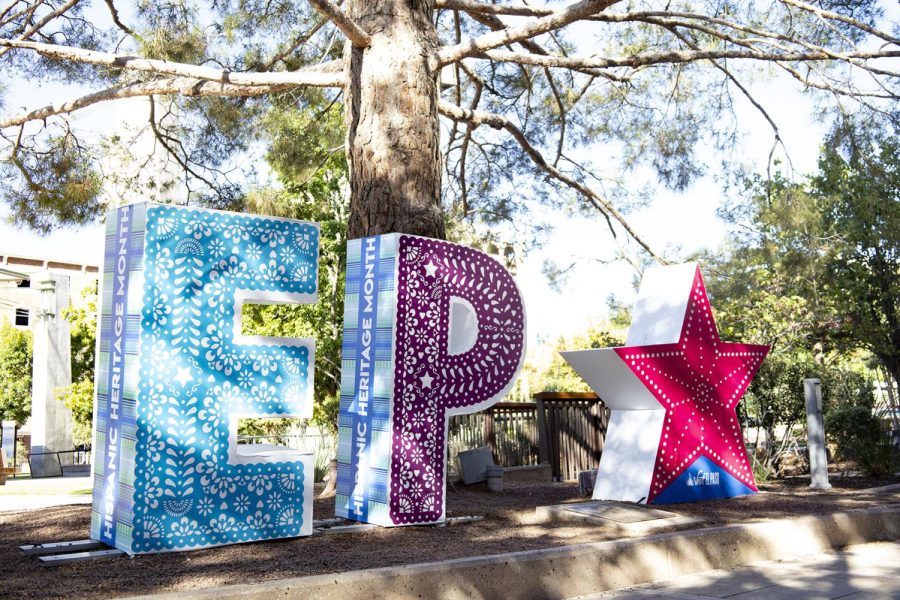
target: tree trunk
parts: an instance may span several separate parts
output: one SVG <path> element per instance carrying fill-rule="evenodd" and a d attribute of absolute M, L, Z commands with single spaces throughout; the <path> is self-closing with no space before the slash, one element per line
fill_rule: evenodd
<path fill-rule="evenodd" d="M 436 238 L 444 238 L 444 226 L 440 202 L 441 174 L 438 113 L 438 68 L 428 62 L 438 48 L 438 37 L 432 21 L 434 0 L 350 0 L 348 13 L 372 38 L 371 46 L 362 50 L 348 45 L 350 78 L 347 90 L 346 112 L 347 136 L 346 146 L 350 170 L 351 196 L 348 235 L 349 239 L 391 232 L 409 233 Z"/>

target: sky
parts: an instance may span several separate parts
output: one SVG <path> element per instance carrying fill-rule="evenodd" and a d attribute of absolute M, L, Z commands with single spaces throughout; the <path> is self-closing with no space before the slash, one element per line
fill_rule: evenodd
<path fill-rule="evenodd" d="M 541 343 L 584 331 L 590 324 L 602 321 L 607 314 L 607 298 L 613 296 L 628 305 L 635 299 L 634 270 L 623 262 L 604 264 L 616 252 L 605 223 L 601 218 L 570 217 L 566 214 L 545 212 L 541 217 L 554 224 L 554 232 L 543 246 L 529 253 L 519 267 L 517 279 L 525 301 L 529 324 L 529 346 L 534 348 Z M 713 179 L 719 159 L 708 152 L 699 156 L 712 167 L 710 175 L 701 178 L 683 193 L 660 192 L 649 206 L 629 214 L 631 225 L 657 249 L 668 250 L 669 258 L 677 258 L 704 248 L 715 248 L 723 242 L 727 234 L 726 226 L 716 215 L 716 210 L 725 202 L 731 201 Z M 778 125 L 797 177 L 814 171 L 819 148 L 825 131 L 823 124 L 812 121 L 812 106 L 790 81 L 780 78 L 756 82 L 750 89 L 769 111 Z M 103 233 L 100 224 L 76 230 L 59 230 L 44 238 L 0 222 L 0 254 L 9 253 L 40 256 L 75 262 L 99 264 L 102 256 Z M 743 97 L 737 96 L 738 120 L 744 135 L 736 159 L 758 172 L 764 172 L 773 140 L 771 128 Z M 124 120 L 142 118 L 140 105 L 120 103 L 99 104 L 75 115 L 80 125 L 102 133 Z M 7 106 L 41 106 L 49 98 L 70 98 L 80 93 L 71 87 L 49 86 L 39 89 L 21 86 Z M 563 265 L 576 261 L 561 292 L 551 289 L 541 269 L 547 257 Z M 1 207 L 0 218 L 7 218 L 6 207 Z"/>
<path fill-rule="evenodd" d="M 520 270 L 518 281 L 523 290 L 530 323 L 529 339 L 531 343 L 572 335 L 584 331 L 590 323 L 600 323 L 607 315 L 607 297 L 612 296 L 629 306 L 636 297 L 634 270 L 625 263 L 605 264 L 601 262 L 615 254 L 604 220 L 559 217 L 549 243 L 529 256 Z M 715 249 L 727 239 L 727 225 L 715 214 L 719 206 L 737 199 L 727 195 L 713 178 L 714 171 L 701 178 L 683 193 L 660 192 L 649 207 L 630 213 L 629 220 L 634 229 L 668 258 L 677 259 L 703 249 Z M 827 129 L 822 124 L 812 121 L 813 108 L 810 102 L 782 78 L 766 82 L 759 82 L 751 89 L 755 97 L 763 102 L 778 125 L 797 177 L 815 172 L 820 145 Z M 746 101 L 739 102 L 738 115 L 744 135 L 738 154 L 740 160 L 757 172 L 765 172 L 773 140 L 771 128 Z M 566 265 L 576 258 L 582 258 L 570 273 L 563 292 L 551 290 L 541 269 L 546 257 Z M 708 157 L 711 167 L 719 162 L 715 157 Z"/>

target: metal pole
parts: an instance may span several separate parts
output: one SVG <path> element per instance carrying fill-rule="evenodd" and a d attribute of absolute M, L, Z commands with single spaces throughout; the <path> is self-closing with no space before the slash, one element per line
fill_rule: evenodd
<path fill-rule="evenodd" d="M 824 427 L 822 413 L 822 404 L 821 383 L 819 379 L 804 379 L 805 400 L 807 416 L 808 436 L 808 448 L 811 476 L 811 488 L 824 490 L 832 487 L 828 481 L 827 460 Z"/>

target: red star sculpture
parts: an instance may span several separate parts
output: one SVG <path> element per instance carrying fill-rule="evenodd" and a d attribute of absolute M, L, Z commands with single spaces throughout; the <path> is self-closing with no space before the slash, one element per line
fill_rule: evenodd
<path fill-rule="evenodd" d="M 594 498 L 659 503 L 735 496 L 757 491 L 735 409 L 768 352 L 769 347 L 721 342 L 698 266 L 690 264 L 659 268 L 646 274 L 635 309 L 627 347 L 566 352 L 562 354 L 587 381 L 612 410 Z"/>
<path fill-rule="evenodd" d="M 660 493 L 700 456 L 704 456 L 753 490 L 757 490 L 736 413 L 736 407 L 769 350 L 767 346 L 727 343 L 720 340 L 701 274 L 698 267 L 678 343 L 617 348 L 616 352 L 666 410 L 648 501 L 652 503 Z"/>

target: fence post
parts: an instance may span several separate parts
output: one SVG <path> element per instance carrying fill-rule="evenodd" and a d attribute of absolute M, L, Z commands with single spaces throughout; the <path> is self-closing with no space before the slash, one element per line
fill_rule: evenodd
<path fill-rule="evenodd" d="M 494 421 L 493 406 L 485 411 L 484 416 L 484 435 L 485 443 L 490 447 L 493 459 L 495 464 L 499 464 L 496 448 L 496 440 L 494 426 Z"/>
<path fill-rule="evenodd" d="M 538 429 L 539 459 L 539 464 L 550 464 L 549 447 L 549 437 L 546 420 L 544 402 L 539 398 L 535 398 Z"/>
<path fill-rule="evenodd" d="M 602 411 L 603 403 L 599 399 L 590 405 L 591 422 L 592 428 L 594 433 L 592 441 L 591 457 L 592 461 L 599 463 L 601 456 L 605 432 L 603 426 Z"/>
<path fill-rule="evenodd" d="M 811 476 L 811 482 L 810 487 L 823 490 L 830 489 L 832 485 L 828 482 L 827 459 L 824 428 L 822 417 L 822 402 L 821 385 L 819 379 L 804 379 L 805 400 L 807 416 L 808 434 L 808 448 Z"/>

